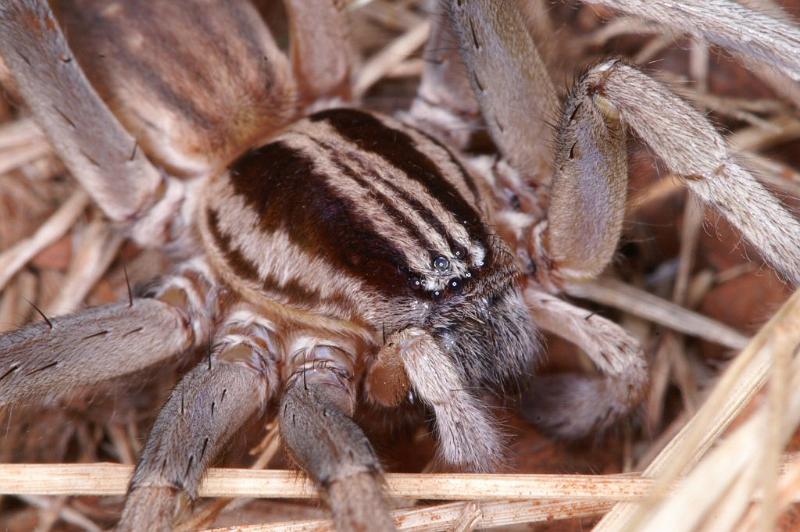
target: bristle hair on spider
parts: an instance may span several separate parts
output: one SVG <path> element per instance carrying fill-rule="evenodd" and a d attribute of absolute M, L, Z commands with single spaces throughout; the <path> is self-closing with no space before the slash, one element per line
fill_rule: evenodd
<path fill-rule="evenodd" d="M 227 441 L 253 417 L 273 407 L 289 457 L 317 484 L 339 530 L 394 530 L 381 486 L 382 465 L 356 418 L 360 409 L 379 408 L 388 415 L 410 412 L 430 417 L 442 462 L 465 471 L 486 471 L 503 467 L 504 438 L 486 396 L 501 395 L 529 377 L 542 357 L 539 329 L 564 337 L 581 347 L 599 369 L 596 375 L 562 375 L 536 379 L 522 406 L 525 415 L 555 437 L 578 438 L 606 430 L 640 404 L 648 384 L 647 361 L 637 340 L 609 319 L 588 314 L 558 296 L 567 287 L 598 277 L 615 255 L 622 229 L 627 187 L 627 133 L 633 130 L 695 193 L 726 216 L 790 282 L 800 281 L 800 224 L 732 156 L 724 141 L 703 116 L 639 69 L 615 59 L 599 63 L 580 76 L 562 105 L 526 21 L 534 12 L 526 3 L 465 0 L 439 2 L 428 47 L 420 90 L 411 108 L 396 118 L 362 109 L 352 100 L 346 3 L 329 0 L 284 0 L 290 50 L 281 49 L 265 19 L 249 1 L 139 0 L 106 5 L 100 0 L 60 1 L 55 15 L 45 0 L 12 0 L 0 6 L 0 53 L 26 106 L 69 171 L 109 218 L 121 222 L 138 245 L 166 250 L 178 266 L 121 303 L 86 309 L 0 335 L 0 406 L 58 399 L 108 380 L 153 371 L 202 350 L 197 365 L 184 374 L 161 409 L 136 466 L 118 528 L 122 530 L 170 529 L 183 497 L 195 501 L 204 471 L 220 457 Z M 467 151 L 465 134 L 485 123 L 500 155 L 491 164 Z M 654 2 L 666 18 L 676 2 Z M 716 1 L 711 8 L 721 17 L 726 8 Z M 546 121 L 560 115 L 554 131 Z"/>

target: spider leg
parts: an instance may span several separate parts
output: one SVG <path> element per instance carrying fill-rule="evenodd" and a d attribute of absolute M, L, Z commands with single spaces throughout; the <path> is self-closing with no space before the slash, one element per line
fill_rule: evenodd
<path fill-rule="evenodd" d="M 800 224 L 768 190 L 737 162 L 722 137 L 702 115 L 659 83 L 635 68 L 615 59 L 592 68 L 587 75 L 596 99 L 608 105 L 612 112 L 618 112 L 622 123 L 631 128 L 663 161 L 672 172 L 684 180 L 689 188 L 703 200 L 716 208 L 757 248 L 765 259 L 792 283 L 800 284 Z"/>
<path fill-rule="evenodd" d="M 622 230 L 627 189 L 627 152 L 625 131 L 617 110 L 604 99 L 597 89 L 598 82 L 591 73 L 578 80 L 565 102 L 556 140 L 555 172 L 553 177 L 546 226 L 541 245 L 548 252 L 547 269 L 562 279 L 577 280 L 594 278 L 603 271 L 615 253 Z"/>
<path fill-rule="evenodd" d="M 480 108 L 469 81 L 464 63 L 459 50 L 460 45 L 454 31 L 444 2 L 438 2 L 436 11 L 431 17 L 432 26 L 423 57 L 425 62 L 420 84 L 416 96 L 408 113 L 411 120 L 420 127 L 428 129 L 445 138 L 451 146 L 461 150 L 467 146 L 474 129 L 480 126 Z"/>
<path fill-rule="evenodd" d="M 3 377 L 0 381 L 0 403 L 6 404 L 21 401 L 56 397 L 68 392 L 75 386 L 84 386 L 137 371 L 166 360 L 189 349 L 194 342 L 192 331 L 185 315 L 178 309 L 166 303 L 153 299 L 135 299 L 132 305 L 121 303 L 103 306 L 33 324 L 16 331 L 0 336 L 0 365 Z"/>
<path fill-rule="evenodd" d="M 552 375 L 536 377 L 524 399 L 522 411 L 526 418 L 547 431 L 560 437 L 575 438 L 608 428 L 642 401 L 648 381 L 647 362 L 638 341 L 623 329 L 612 322 L 539 290 L 529 289 L 523 294 L 537 325 L 577 345 L 587 354 L 604 375 L 596 377 L 573 374 Z"/>
<path fill-rule="evenodd" d="M 534 234 L 532 254 L 539 266 L 539 281 L 549 286 L 552 274 L 573 280 L 597 277 L 615 253 L 622 226 L 627 180 L 627 156 L 624 129 L 613 107 L 598 99 L 585 76 L 577 82 L 567 98 L 555 138 L 555 159 L 549 154 L 553 143 L 545 141 L 552 136 L 545 120 L 555 119 L 558 104 L 554 88 L 533 40 L 524 25 L 524 12 L 513 2 L 498 3 L 475 0 L 452 4 L 451 12 L 460 40 L 464 60 L 472 76 L 473 86 L 495 139 L 513 167 L 524 175 L 550 173 L 541 161 L 552 162 L 552 179 L 537 179 L 543 183 L 548 183 L 551 195 L 547 221 Z M 520 186 L 518 197 L 524 197 L 525 186 Z M 546 259 L 537 256 L 542 254 L 547 251 Z"/>
<path fill-rule="evenodd" d="M 246 310 L 230 314 L 209 360 L 201 363 L 183 377 L 160 412 L 151 432 L 130 484 L 128 496 L 118 530 L 170 530 L 183 495 L 195 501 L 200 481 L 207 467 L 218 457 L 228 439 L 251 417 L 263 408 L 278 384 L 274 350 L 272 346 L 271 328 Z"/>
<path fill-rule="evenodd" d="M 302 98 L 307 104 L 321 97 L 340 97 L 346 99 L 350 98 L 350 59 L 348 55 L 348 29 L 347 18 L 344 12 L 346 3 L 339 0 L 284 0 L 289 20 L 291 42 L 290 49 L 294 75 Z"/>
<path fill-rule="evenodd" d="M 83 387 L 136 372 L 167 361 L 206 341 L 214 309 L 207 306 L 206 299 L 212 301 L 216 298 L 206 280 L 188 266 L 181 273 L 154 286 L 148 298 L 132 298 L 127 302 L 96 307 L 61 317 L 48 318 L 15 331 L 0 335 L 0 404 L 39 401 L 60 397 Z"/>
<path fill-rule="evenodd" d="M 282 437 L 295 460 L 317 484 L 332 511 L 337 530 L 369 530 L 382 531 L 395 530 L 382 494 L 380 475 L 380 465 L 372 447 L 361 429 L 351 419 L 355 406 L 351 361 L 339 348 L 326 345 L 317 345 L 303 350 L 295 358 L 301 362 L 289 379 L 281 401 L 279 419 Z"/>
<path fill-rule="evenodd" d="M 602 271 L 616 248 L 622 221 L 626 186 L 623 127 L 631 127 L 690 189 L 725 215 L 779 272 L 794 283 L 800 282 L 800 223 L 748 172 L 736 162 L 720 135 L 702 115 L 659 83 L 633 67 L 615 60 L 592 67 L 580 80 L 567 103 L 560 124 L 548 222 L 534 231 L 534 257 L 539 256 L 540 274 L 545 277 L 554 272 L 556 281 L 574 281 L 594 277 Z M 528 150 L 530 145 L 541 145 L 527 125 L 529 114 L 519 112 L 520 101 L 526 104 L 536 88 L 527 88 L 523 83 L 549 87 L 542 62 L 521 22 L 514 2 L 490 2 L 483 0 L 452 2 L 451 11 L 479 102 L 496 141 L 519 173 L 530 171 L 519 163 L 536 160 Z M 773 57 L 775 67 L 796 61 L 796 53 L 787 58 L 779 54 Z M 531 104 L 530 111 L 547 113 L 551 104 Z M 754 44 L 754 56 L 766 58 L 767 52 Z M 701 11 L 699 3 L 688 2 L 687 12 Z M 646 6 L 641 2 L 619 0 L 618 4 Z M 669 3 L 676 11 L 685 4 Z M 519 79 L 520 72 L 528 72 L 526 79 Z M 665 9 L 666 2 L 655 2 Z"/>
<path fill-rule="evenodd" d="M 763 10 L 751 9 L 740 2 L 724 1 L 683 0 L 679 3 L 667 0 L 583 0 L 591 4 L 602 4 L 627 13 L 668 26 L 681 33 L 688 32 L 733 52 L 771 66 L 796 82 L 800 80 L 800 58 L 796 52 L 800 43 L 800 30 L 779 17 L 774 17 Z"/>
<path fill-rule="evenodd" d="M 17 0 L 0 5 L 0 52 L 27 104 L 65 164 L 109 216 L 116 220 L 130 219 L 149 206 L 162 179 L 160 173 L 146 158 L 142 152 L 135 149 L 136 141 L 110 112 L 90 84 L 74 57 L 47 3 L 42 0 Z"/>
<path fill-rule="evenodd" d="M 515 2 L 499 2 L 492 0 L 471 0 L 447 3 L 471 83 L 492 136 L 499 145 L 500 150 L 516 169 L 542 183 L 547 181 L 552 156 L 550 139 L 554 136 L 547 120 L 554 120 L 557 115 L 558 103 L 555 89 L 525 22 L 525 11 Z"/>

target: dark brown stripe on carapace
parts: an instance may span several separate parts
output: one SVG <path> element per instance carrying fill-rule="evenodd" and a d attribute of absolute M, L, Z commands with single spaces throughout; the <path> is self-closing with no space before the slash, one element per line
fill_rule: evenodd
<path fill-rule="evenodd" d="M 389 296 L 409 293 L 411 289 L 406 272 L 410 270 L 403 254 L 392 242 L 377 231 L 371 220 L 359 214 L 350 199 L 339 196 L 328 182 L 329 177 L 316 170 L 313 159 L 280 141 L 276 141 L 243 155 L 230 169 L 229 175 L 234 191 L 259 217 L 261 229 L 267 233 L 282 230 L 288 234 L 290 241 L 311 255 L 323 256 L 334 267 L 361 279 L 368 285 Z"/>
<path fill-rule="evenodd" d="M 281 286 L 273 275 L 268 275 L 262 283 L 262 288 L 269 293 L 275 293 L 285 295 L 287 303 L 309 310 L 315 310 L 322 314 L 326 313 L 320 309 L 320 305 L 336 306 L 337 315 L 329 314 L 329 317 L 357 320 L 357 307 L 354 301 L 342 293 L 336 293 L 323 297 L 319 291 L 305 287 L 295 279 L 290 279 Z M 344 311 L 346 315 L 340 315 Z"/>
<path fill-rule="evenodd" d="M 462 179 L 466 184 L 472 194 L 476 204 L 479 204 L 481 200 L 479 191 L 471 175 L 463 166 L 446 146 L 433 136 L 421 130 L 417 131 L 433 144 L 440 148 L 447 156 L 452 165 L 457 168 Z"/>
<path fill-rule="evenodd" d="M 459 222 L 465 223 L 470 237 L 476 239 L 486 250 L 486 230 L 479 213 L 443 175 L 435 163 L 417 148 L 413 139 L 405 132 L 388 126 L 370 114 L 352 109 L 334 109 L 315 113 L 308 118 L 312 121 L 326 121 L 343 137 L 365 151 L 378 155 L 411 178 L 422 184 L 428 192 L 456 217 Z"/>
<path fill-rule="evenodd" d="M 262 289 L 268 294 L 274 295 L 279 294 L 286 296 L 286 302 L 305 308 L 312 308 L 321 301 L 335 305 L 339 308 L 355 308 L 354 302 L 343 294 L 335 294 L 323 298 L 318 291 L 309 289 L 301 285 L 298 281 L 291 279 L 281 285 L 275 276 L 268 274 L 263 278 L 259 275 L 256 265 L 246 258 L 232 243 L 230 237 L 224 234 L 219 227 L 219 214 L 211 208 L 206 208 L 209 230 L 216 245 L 223 255 L 225 261 L 239 277 L 259 283 Z"/>
<path fill-rule="evenodd" d="M 344 175 L 355 182 L 361 187 L 369 191 L 383 208 L 395 224 L 407 230 L 416 241 L 420 249 L 427 252 L 431 261 L 440 253 L 428 237 L 422 233 L 417 225 L 402 212 L 394 206 L 394 201 L 375 186 L 374 182 L 378 179 L 374 172 L 368 173 L 364 172 L 363 176 L 354 170 L 344 159 L 343 154 L 339 153 L 334 147 L 322 140 L 305 135 L 307 138 L 322 148 L 328 155 L 332 164 Z M 371 179 L 364 177 L 368 175 Z M 355 154 L 348 154 L 352 157 Z"/>
<path fill-rule="evenodd" d="M 424 205 L 407 191 L 393 182 L 372 169 L 363 156 L 359 156 L 358 152 L 348 153 L 351 163 L 357 165 L 356 173 L 367 175 L 376 180 L 380 179 L 382 183 L 390 189 L 395 196 L 403 201 L 422 218 L 424 222 L 440 235 L 447 243 L 451 253 L 458 256 L 465 257 L 467 251 L 465 247 L 457 242 L 453 236 L 447 231 L 443 222 L 436 216 L 432 210 Z"/>

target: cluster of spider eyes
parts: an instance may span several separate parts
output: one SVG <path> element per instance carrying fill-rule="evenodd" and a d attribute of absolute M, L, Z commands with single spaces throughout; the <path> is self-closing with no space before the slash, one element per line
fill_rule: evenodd
<path fill-rule="evenodd" d="M 454 277 L 448 280 L 445 288 L 432 291 L 431 294 L 434 300 L 439 300 L 446 294 L 459 294 L 463 290 L 465 282 L 473 277 L 472 272 L 468 271 L 464 276 L 464 278 Z M 446 256 L 438 255 L 433 260 L 432 265 L 435 270 L 441 273 L 447 273 L 450 269 L 450 261 Z M 413 288 L 418 289 L 422 289 L 423 285 L 422 281 L 419 277 L 411 276 L 410 281 Z M 457 249 L 454 253 L 455 257 L 460 258 L 464 253 Z"/>

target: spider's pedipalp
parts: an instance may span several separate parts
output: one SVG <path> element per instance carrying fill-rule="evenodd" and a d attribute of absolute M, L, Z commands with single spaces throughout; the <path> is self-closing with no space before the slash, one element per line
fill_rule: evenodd
<path fill-rule="evenodd" d="M 648 380 L 647 362 L 639 342 L 623 329 L 609 320 L 574 306 L 556 297 L 535 289 L 527 289 L 524 295 L 534 319 L 540 327 L 577 345 L 588 355 L 601 372 L 602 376 L 589 376 L 573 374 L 534 377 L 530 390 L 525 397 L 522 408 L 523 414 L 538 426 L 555 435 L 568 438 L 584 437 L 595 431 L 603 431 L 625 416 L 640 402 L 646 391 Z"/>
<path fill-rule="evenodd" d="M 25 0 L 5 3 L 0 8 L 0 51 L 23 97 L 60 157 L 109 217 L 116 220 L 128 220 L 149 206 L 162 179 L 160 173 L 135 146 L 137 142 L 111 113 L 88 81 L 67 43 L 56 19 L 44 0 Z"/>
<path fill-rule="evenodd" d="M 362 530 L 391 531 L 395 528 L 383 498 L 380 479 L 381 468 L 372 446 L 361 429 L 351 418 L 355 406 L 350 363 L 339 348 L 326 345 L 317 345 L 305 348 L 294 357 L 300 365 L 289 378 L 280 406 L 279 418 L 281 433 L 291 454 L 298 463 L 320 487 L 332 511 L 337 530 Z"/>
<path fill-rule="evenodd" d="M 415 395 L 433 410 L 440 455 L 446 463 L 474 471 L 491 471 L 497 469 L 503 462 L 503 438 L 490 414 L 480 400 L 472 394 L 451 357 L 441 349 L 436 340 L 429 334 L 419 329 L 409 328 L 395 334 L 388 342 L 399 345 L 398 352 Z"/>

